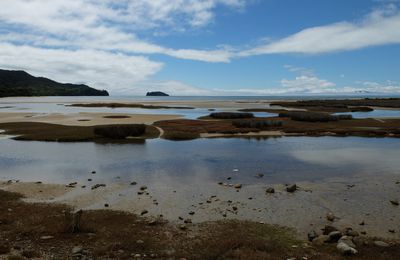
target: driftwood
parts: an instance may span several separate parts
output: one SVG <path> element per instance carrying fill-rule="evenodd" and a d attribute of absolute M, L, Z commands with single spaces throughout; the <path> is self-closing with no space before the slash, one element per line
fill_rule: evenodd
<path fill-rule="evenodd" d="M 79 211 L 70 212 L 72 211 L 66 211 L 65 213 L 66 227 L 66 231 L 72 233 L 76 233 L 80 232 L 81 224 L 81 219 L 83 211 L 81 210 L 77 210 Z"/>

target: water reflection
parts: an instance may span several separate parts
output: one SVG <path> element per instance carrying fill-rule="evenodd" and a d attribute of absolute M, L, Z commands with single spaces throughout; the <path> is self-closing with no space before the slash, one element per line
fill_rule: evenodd
<path fill-rule="evenodd" d="M 162 140 L 149 140 L 144 145 L 123 144 L 65 143 L 28 142 L 0 139 L 0 176 L 1 180 L 16 179 L 27 181 L 42 181 L 56 183 L 65 183 L 75 181 L 85 181 L 89 178 L 94 178 L 98 182 L 122 182 L 139 181 L 191 183 L 214 182 L 223 181 L 227 177 L 232 177 L 234 181 L 243 183 L 272 182 L 282 183 L 305 180 L 316 180 L 336 176 L 346 176 L 357 173 L 380 174 L 384 173 L 397 174 L 400 163 L 398 156 L 399 139 L 383 138 L 379 139 L 351 137 L 284 137 L 263 140 L 243 139 L 203 139 L 191 141 L 177 142 Z M 253 177 L 258 173 L 263 173 L 265 177 L 261 179 Z M 94 177 L 89 173 L 93 170 L 98 171 Z M 233 169 L 240 170 L 233 173 Z"/>

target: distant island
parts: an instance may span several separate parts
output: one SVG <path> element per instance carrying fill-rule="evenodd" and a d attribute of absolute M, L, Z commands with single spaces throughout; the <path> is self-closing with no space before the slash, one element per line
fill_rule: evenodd
<path fill-rule="evenodd" d="M 109 96 L 109 93 L 105 90 L 98 90 L 83 84 L 77 84 L 61 83 L 42 77 L 35 77 L 24 71 L 0 70 L 0 97 L 32 96 Z"/>
<path fill-rule="evenodd" d="M 152 92 L 147 92 L 146 96 L 168 96 L 170 95 L 160 91 L 154 91 Z"/>

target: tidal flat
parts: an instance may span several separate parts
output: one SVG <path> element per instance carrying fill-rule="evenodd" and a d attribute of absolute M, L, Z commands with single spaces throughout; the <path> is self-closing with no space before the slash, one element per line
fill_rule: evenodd
<path fill-rule="evenodd" d="M 363 240 L 357 246 L 360 252 L 358 257 L 377 254 L 376 258 L 394 256 L 398 253 L 400 236 L 400 218 L 398 202 L 400 198 L 400 164 L 398 158 L 400 114 L 391 104 L 390 117 L 339 117 L 336 113 L 371 113 L 374 109 L 358 109 L 329 104 L 330 108 L 321 110 L 279 105 L 275 107 L 270 100 L 202 100 L 152 101 L 102 100 L 105 104 L 116 103 L 146 104 L 150 109 L 127 105 L 112 107 L 98 105 L 98 100 L 86 100 L 71 98 L 62 103 L 56 99 L 20 99 L 1 99 L 0 124 L 1 133 L 0 144 L 0 189 L 9 194 L 21 194 L 23 199 L 2 202 L 5 212 L 14 207 L 34 214 L 60 214 L 67 209 L 84 210 L 82 221 L 98 219 L 102 213 L 109 218 L 100 224 L 115 225 L 111 218 L 130 220 L 140 225 L 159 223 L 147 231 L 172 235 L 180 241 L 193 237 L 209 238 L 213 233 L 209 229 L 219 230 L 225 227 L 244 238 L 255 235 L 255 229 L 266 229 L 271 236 L 289 230 L 289 234 L 279 237 L 279 246 L 286 249 L 286 257 L 313 257 L 319 259 L 329 254 L 340 259 L 340 255 L 328 239 L 319 244 L 327 228 L 333 228 L 343 235 L 355 234 Z M 123 246 L 106 253 L 115 257 L 128 257 L 136 253 L 166 257 L 187 257 L 195 244 L 175 245 L 146 240 L 146 235 L 134 238 L 145 242 L 146 246 Z M 245 242 L 238 240 L 220 247 L 234 254 L 243 254 L 233 249 L 235 243 L 244 243 L 244 252 L 255 250 L 256 258 L 276 253 L 265 247 L 252 248 Z M 72 241 L 43 226 L 41 236 L 51 236 L 68 244 Z M 48 205 L 55 208 L 53 213 L 45 212 L 46 207 L 39 206 L 37 212 L 28 205 Z M 100 233 L 99 226 L 86 222 L 90 234 Z M 104 255 L 104 252 L 96 252 L 94 244 L 86 244 L 92 255 Z M 41 238 L 33 236 L 33 229 L 27 232 L 27 239 L 41 242 Z M 0 217 L 0 221 L 7 224 L 13 212 Z M 388 243 L 388 247 L 384 249 L 373 245 L 377 241 Z M 91 102 L 97 105 L 80 107 L 69 104 L 87 104 Z M 208 255 L 203 251 L 198 251 L 198 260 Z M 107 128 L 106 135 L 102 134 L 95 128 Z M 223 252 L 212 252 L 210 257 L 219 257 Z M 8 225 L 0 224 L 4 236 Z M 111 238 L 101 242 L 112 244 Z M 379 256 L 378 251 L 389 254 Z M 84 243 L 73 238 L 74 243 Z M 174 248 L 174 253 L 168 252 L 169 248 Z"/>

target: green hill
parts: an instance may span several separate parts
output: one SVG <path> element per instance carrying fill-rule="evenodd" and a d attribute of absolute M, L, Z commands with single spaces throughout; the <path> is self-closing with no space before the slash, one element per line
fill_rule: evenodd
<path fill-rule="evenodd" d="M 105 90 L 98 90 L 82 84 L 69 84 L 59 83 L 43 77 L 35 77 L 24 71 L 20 71 L 0 70 L 0 97 L 30 96 L 109 96 L 108 92 Z"/>

